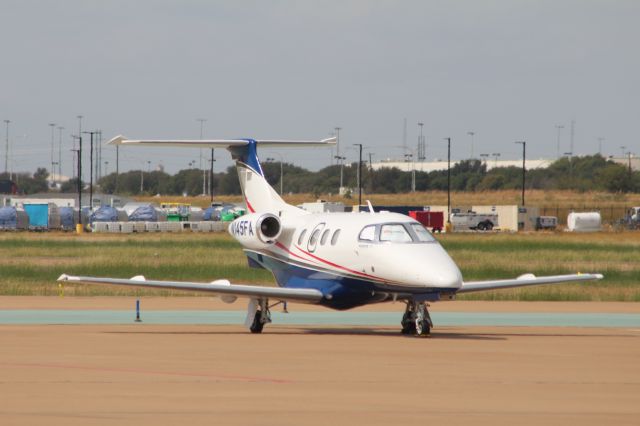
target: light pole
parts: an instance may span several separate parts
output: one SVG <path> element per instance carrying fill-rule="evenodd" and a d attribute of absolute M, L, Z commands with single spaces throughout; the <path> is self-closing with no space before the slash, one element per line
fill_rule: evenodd
<path fill-rule="evenodd" d="M 58 125 L 59 135 L 59 145 L 58 166 L 58 175 L 59 179 L 61 178 L 62 174 L 62 154 L 61 156 L 62 148 L 62 135 L 64 128 L 65 127 L 59 126 Z"/>
<path fill-rule="evenodd" d="M 599 137 L 597 138 L 598 142 L 598 151 L 601 156 L 602 156 L 602 142 L 606 139 L 603 137 Z"/>
<path fill-rule="evenodd" d="M 214 150 L 212 147 L 211 151 L 210 168 L 209 191 L 210 189 L 210 202 L 213 203 L 213 198 L 214 192 L 213 187 L 214 189 L 214 164 L 215 160 L 214 155 Z"/>
<path fill-rule="evenodd" d="M 339 194 L 343 187 L 343 169 L 344 165 L 343 160 L 345 160 L 347 158 L 342 156 L 337 155 L 333 158 L 336 158 L 340 166 L 340 179 Z"/>
<path fill-rule="evenodd" d="M 54 123 L 49 123 L 49 125 L 51 129 L 51 179 L 53 184 L 55 185 L 55 171 L 54 167 L 55 163 L 54 156 L 54 133 L 56 124 Z"/>
<path fill-rule="evenodd" d="M 492 155 L 494 158 L 494 162 L 495 160 L 494 165 L 495 163 L 494 167 L 497 168 L 498 164 L 498 158 L 499 158 L 501 154 L 499 153 L 493 153 Z"/>
<path fill-rule="evenodd" d="M 483 155 L 482 153 L 478 155 L 482 158 L 480 159 L 484 159 L 484 164 L 487 165 L 487 161 L 489 156 L 490 155 L 486 153 L 484 154 Z"/>
<path fill-rule="evenodd" d="M 625 154 L 625 150 L 628 148 L 625 146 L 620 146 L 621 151 L 622 155 L 621 158 L 624 158 Z"/>
<path fill-rule="evenodd" d="M 451 184 L 451 139 L 452 138 L 448 137 L 444 139 L 448 142 L 447 152 L 447 156 L 448 160 L 447 161 L 448 165 L 447 170 L 447 222 L 448 226 L 446 227 L 448 232 L 451 228 L 451 224 L 450 220 L 451 212 L 451 194 L 450 192 Z"/>
<path fill-rule="evenodd" d="M 361 174 L 362 158 L 362 151 L 363 145 L 361 144 L 353 144 L 354 146 L 358 146 L 359 148 L 359 158 L 357 174 L 357 181 L 359 197 L 358 205 L 361 206 L 362 204 L 361 200 L 362 198 Z"/>
<path fill-rule="evenodd" d="M 78 139 L 79 143 L 79 147 L 76 154 L 77 156 L 77 169 L 78 173 L 77 178 L 78 203 L 78 223 L 82 228 L 82 180 L 81 182 L 82 176 L 82 138 L 81 134 L 78 136 L 71 136 L 74 140 L 74 146 L 75 144 L 75 139 Z"/>
<path fill-rule="evenodd" d="M 339 160 L 340 154 L 340 130 L 342 130 L 342 128 L 340 127 L 335 127 L 334 130 L 335 130 L 336 140 L 336 158 L 338 158 Z M 342 183 L 341 186 L 342 188 Z"/>
<path fill-rule="evenodd" d="M 572 160 L 572 152 L 564 152 L 563 155 L 567 156 L 569 163 L 569 184 L 571 188 L 573 185 L 573 179 Z"/>
<path fill-rule="evenodd" d="M 78 123 L 78 135 L 82 135 L 82 121 L 83 115 L 77 115 Z M 77 138 L 72 138 L 73 140 L 72 152 L 74 152 L 74 155 L 78 155 L 79 151 L 76 147 L 75 143 L 76 139 Z M 74 170 L 77 166 L 77 161 L 72 161 L 73 166 Z M 76 174 L 76 170 L 71 171 L 74 172 L 71 174 Z"/>
<path fill-rule="evenodd" d="M 423 132 L 423 129 L 424 123 L 420 122 L 416 123 L 418 124 L 420 130 L 418 144 L 418 161 L 424 161 L 426 156 Z"/>
<path fill-rule="evenodd" d="M 89 188 L 90 194 L 90 200 L 89 211 L 92 211 L 93 207 L 93 167 L 93 140 L 94 134 L 98 133 L 95 131 L 90 131 L 88 132 L 81 132 L 84 134 L 89 134 L 90 136 L 90 184 Z"/>
<path fill-rule="evenodd" d="M 560 145 L 561 129 L 565 128 L 564 127 L 564 125 L 559 124 L 555 125 L 555 126 L 557 130 L 557 159 L 561 158 L 560 157 Z"/>
<path fill-rule="evenodd" d="M 206 171 L 203 166 L 203 151 L 204 150 L 200 149 L 200 159 L 199 166 L 202 171 L 203 175 L 202 186 L 202 196 L 206 195 Z M 203 118 L 199 118 L 195 120 L 200 123 L 200 140 L 204 139 L 203 138 L 203 129 L 204 123 L 208 120 Z"/>
<path fill-rule="evenodd" d="M 405 160 L 405 162 L 410 162 L 411 164 L 411 192 L 415 192 L 415 167 L 414 160 L 413 162 L 414 157 L 413 153 L 406 153 L 404 154 Z"/>
<path fill-rule="evenodd" d="M 116 194 L 117 194 L 119 187 L 118 185 L 119 181 L 119 145 L 116 145 L 116 167 L 115 186 L 115 190 Z"/>
<path fill-rule="evenodd" d="M 411 149 L 405 146 L 397 146 L 405 151 L 404 156 L 406 163 L 411 163 L 411 192 L 415 192 L 416 185 L 415 174 L 415 164 L 416 152 Z"/>
<path fill-rule="evenodd" d="M 8 166 L 9 146 L 9 125 L 11 121 L 5 118 L 4 122 L 6 126 L 6 133 L 5 154 L 5 165 L 4 170 L 5 174 L 8 174 Z M 9 178 L 12 179 L 11 175 Z"/>
<path fill-rule="evenodd" d="M 518 141 L 514 142 L 517 144 L 521 144 L 523 149 L 523 155 L 522 153 L 523 158 L 522 173 L 522 205 L 524 208 L 525 204 L 525 180 L 526 170 L 525 166 L 526 156 L 526 141 Z"/>
<path fill-rule="evenodd" d="M 470 159 L 473 159 L 474 157 L 474 137 L 476 133 L 473 131 L 468 131 L 467 134 L 471 136 L 471 154 Z"/>
<path fill-rule="evenodd" d="M 108 164 L 109 164 L 108 160 L 106 160 L 104 161 L 105 169 L 105 176 L 108 176 Z"/>

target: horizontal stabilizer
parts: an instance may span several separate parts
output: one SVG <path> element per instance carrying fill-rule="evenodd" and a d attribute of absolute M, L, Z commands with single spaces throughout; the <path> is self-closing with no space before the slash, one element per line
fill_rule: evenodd
<path fill-rule="evenodd" d="M 464 282 L 457 293 L 464 293 L 488 290 L 509 288 L 548 284 L 557 284 L 571 282 L 598 280 L 603 278 L 603 274 L 579 274 L 562 275 L 538 277 L 532 274 L 525 274 L 515 279 Z"/>
<path fill-rule="evenodd" d="M 128 139 L 121 135 L 115 137 L 108 142 L 109 145 L 136 146 L 182 147 L 201 148 L 223 148 L 238 147 L 248 145 L 252 139 L 222 139 L 166 140 L 155 140 L 151 139 L 147 140 L 142 140 Z M 337 139 L 333 137 L 317 141 L 309 140 L 254 140 L 260 147 L 308 147 L 334 145 Z"/>
<path fill-rule="evenodd" d="M 319 291 L 314 289 L 305 289 L 257 286 L 251 285 L 231 284 L 225 280 L 214 281 L 213 283 L 203 283 L 131 279 L 106 278 L 100 277 L 72 276 L 63 273 L 58 279 L 59 282 L 68 282 L 111 285 L 122 285 L 126 286 L 181 290 L 205 292 L 220 295 L 230 295 L 239 297 L 262 298 L 269 298 L 286 301 L 295 301 L 311 303 L 317 303 L 323 298 L 323 294 Z"/>

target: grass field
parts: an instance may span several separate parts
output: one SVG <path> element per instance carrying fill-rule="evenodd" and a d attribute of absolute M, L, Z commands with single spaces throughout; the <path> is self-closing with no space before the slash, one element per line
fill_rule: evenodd
<path fill-rule="evenodd" d="M 0 295 L 58 295 L 60 290 L 55 280 L 62 273 L 100 276 L 127 277 L 142 274 L 149 278 L 201 281 L 205 282 L 220 278 L 227 278 L 234 282 L 274 285 L 274 280 L 268 271 L 248 268 L 246 259 L 239 245 L 228 234 L 133 234 L 128 236 L 104 234 L 86 234 L 81 236 L 61 233 L 29 234 L 0 233 Z M 514 277 L 525 272 L 532 272 L 541 275 L 580 272 L 602 272 L 606 278 L 599 282 L 477 293 L 462 297 L 467 299 L 500 300 L 625 301 L 640 301 L 640 233 L 636 232 L 576 234 L 557 233 L 503 234 L 454 234 L 437 236 L 460 267 L 466 280 Z M 186 292 L 138 290 L 124 287 L 108 287 L 66 284 L 65 295 L 194 295 Z"/>

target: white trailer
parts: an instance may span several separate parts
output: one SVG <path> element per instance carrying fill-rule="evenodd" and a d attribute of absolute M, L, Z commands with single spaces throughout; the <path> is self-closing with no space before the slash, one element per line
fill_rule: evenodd
<path fill-rule="evenodd" d="M 472 211 L 465 213 L 452 213 L 451 217 L 451 221 L 454 231 L 461 230 L 492 230 L 498 223 L 498 214 L 482 213 L 477 213 Z"/>

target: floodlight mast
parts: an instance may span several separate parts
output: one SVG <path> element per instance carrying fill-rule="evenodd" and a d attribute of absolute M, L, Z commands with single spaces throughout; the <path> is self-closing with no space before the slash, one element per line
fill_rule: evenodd
<path fill-rule="evenodd" d="M 522 157 L 523 161 L 522 166 L 522 207 L 526 206 L 525 205 L 525 180 L 526 170 L 525 166 L 526 156 L 526 141 L 517 141 L 514 143 L 518 144 L 522 144 L 523 152 Z"/>

